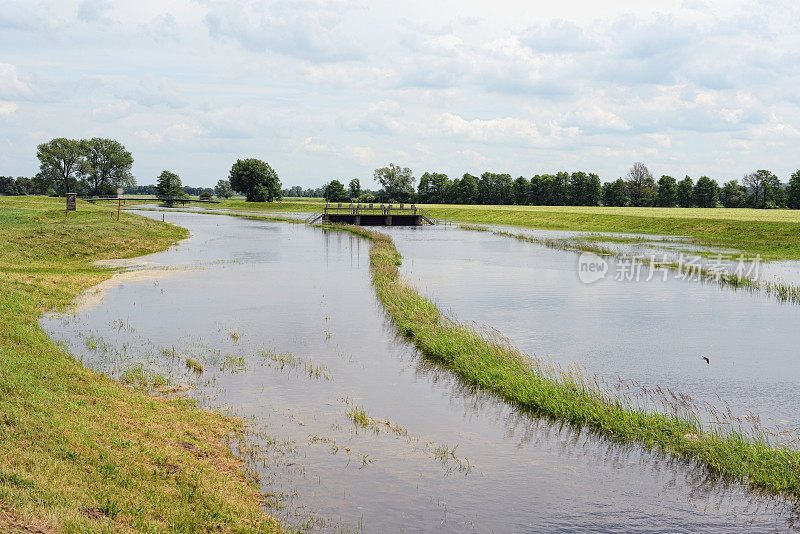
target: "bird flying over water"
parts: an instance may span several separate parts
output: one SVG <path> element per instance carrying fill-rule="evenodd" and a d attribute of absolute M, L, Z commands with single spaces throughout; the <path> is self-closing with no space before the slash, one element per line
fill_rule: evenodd
<path fill-rule="evenodd" d="M 710 364 L 709 358 L 705 356 L 701 356 L 702 359 L 708 364 Z"/>

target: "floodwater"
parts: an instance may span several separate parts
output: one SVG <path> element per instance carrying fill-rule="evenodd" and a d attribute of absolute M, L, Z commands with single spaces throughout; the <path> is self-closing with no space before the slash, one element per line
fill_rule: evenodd
<path fill-rule="evenodd" d="M 261 479 L 271 512 L 289 525 L 326 531 L 403 532 L 556 532 L 560 531 L 653 532 L 785 531 L 792 526 L 796 513 L 780 501 L 709 477 L 702 469 L 630 446 L 612 444 L 587 432 L 540 420 L 484 393 L 474 391 L 419 356 L 409 345 L 397 338 L 370 286 L 368 243 L 352 235 L 296 225 L 189 213 L 168 213 L 167 220 L 188 228 L 193 236 L 170 250 L 143 258 L 125 268 L 131 270 L 68 314 L 43 318 L 43 328 L 89 367 L 121 379 L 136 364 L 170 378 L 172 384 L 196 386 L 186 393 L 202 403 L 244 417 L 251 425 L 244 457 Z M 405 259 L 404 271 L 448 309 L 463 311 L 466 319 L 485 320 L 525 347 L 536 340 L 599 373 L 648 374 L 659 379 L 658 367 L 681 368 L 667 349 L 673 338 L 701 339 L 699 322 L 721 325 L 722 319 L 695 315 L 694 321 L 669 318 L 661 328 L 651 322 L 695 302 L 692 312 L 702 309 L 703 299 L 692 291 L 671 296 L 664 285 L 659 307 L 635 306 L 620 296 L 617 309 L 597 309 L 611 318 L 578 330 L 576 312 L 593 307 L 591 302 L 626 288 L 608 285 L 579 286 L 572 283 L 570 255 L 477 233 L 429 228 L 392 232 Z M 613 359 L 621 342 L 646 333 L 649 344 L 637 366 L 626 352 L 615 368 Z M 371 428 L 360 428 L 347 414 L 357 407 L 373 418 Z M 753 335 L 765 339 L 764 318 L 750 323 Z M 711 353 L 713 363 L 698 374 L 725 367 L 722 355 Z M 185 367 L 186 356 L 203 364 L 201 377 Z M 793 310 L 764 300 L 754 317 L 766 309 Z M 691 328 L 687 333 L 670 329 L 669 325 Z M 539 275 L 527 278 L 536 264 Z M 523 256 L 511 262 L 514 250 Z"/>
<path fill-rule="evenodd" d="M 649 389 L 659 386 L 690 395 L 698 401 L 743 416 L 753 413 L 768 427 L 787 431 L 800 427 L 800 359 L 798 355 L 800 305 L 780 302 L 770 295 L 684 279 L 675 271 L 651 273 L 646 265 L 637 273 L 630 262 L 617 258 L 605 258 L 609 265 L 605 278 L 586 284 L 579 279 L 579 253 L 553 249 L 485 232 L 465 232 L 450 228 L 412 229 L 391 228 L 390 233 L 404 258 L 401 272 L 423 292 L 459 319 L 486 324 L 498 330 L 522 351 L 568 366 L 574 362 L 611 384 L 622 378 Z"/>

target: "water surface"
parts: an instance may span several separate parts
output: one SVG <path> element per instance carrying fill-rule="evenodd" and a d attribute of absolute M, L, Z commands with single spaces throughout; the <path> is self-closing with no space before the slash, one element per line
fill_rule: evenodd
<path fill-rule="evenodd" d="M 352 528 L 370 532 L 450 532 L 633 531 L 652 532 L 744 530 L 766 532 L 786 530 L 793 513 L 777 500 L 708 478 L 704 470 L 629 446 L 614 445 L 583 431 L 536 419 L 487 394 L 474 391 L 420 357 L 407 343 L 398 340 L 371 288 L 368 267 L 368 243 L 352 235 L 295 225 L 189 213 L 170 213 L 167 218 L 191 230 L 192 237 L 167 251 L 140 260 L 148 275 L 129 276 L 107 287 L 100 300 L 77 308 L 75 314 L 43 318 L 44 329 L 90 367 L 119 378 L 137 364 L 171 378 L 173 384 L 193 384 L 198 388 L 187 393 L 207 406 L 228 410 L 250 421 L 246 460 L 259 474 L 272 512 L 288 524 L 330 531 Z M 406 272 L 448 306 L 465 312 L 467 318 L 484 318 L 521 343 L 543 343 L 553 353 L 557 347 L 583 347 L 583 352 L 564 351 L 564 359 L 593 355 L 597 372 L 621 368 L 613 362 L 616 338 L 630 336 L 626 331 L 653 328 L 649 313 L 597 308 L 591 303 L 615 290 L 612 286 L 581 287 L 570 283 L 570 256 L 541 256 L 531 247 L 468 233 L 428 231 L 393 232 L 406 259 Z M 378 431 L 357 427 L 346 414 L 354 406 L 381 420 Z M 551 316 L 569 317 L 577 310 L 597 319 L 582 332 L 572 326 L 575 319 L 559 323 Z M 199 378 L 184 367 L 187 356 L 202 362 L 204 372 Z M 590 337 L 605 324 L 618 324 L 618 334 Z M 633 372 L 654 372 L 659 366 L 639 364 Z M 528 279 L 535 260 L 536 276 Z M 679 294 L 677 302 L 693 300 Z"/>

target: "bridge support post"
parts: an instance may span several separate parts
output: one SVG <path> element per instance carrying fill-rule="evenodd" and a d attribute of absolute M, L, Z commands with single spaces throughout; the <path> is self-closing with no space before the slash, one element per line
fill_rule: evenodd
<path fill-rule="evenodd" d="M 387 226 L 391 226 L 392 224 L 392 215 L 388 214 L 390 215 L 386 215 L 385 220 L 385 225 Z"/>

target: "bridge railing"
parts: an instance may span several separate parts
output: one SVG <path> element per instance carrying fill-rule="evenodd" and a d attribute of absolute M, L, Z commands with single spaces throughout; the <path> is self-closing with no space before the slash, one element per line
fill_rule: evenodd
<path fill-rule="evenodd" d="M 413 204 L 408 206 L 404 204 L 373 204 L 349 203 L 351 204 L 338 203 L 334 205 L 328 202 L 323 209 L 324 214 L 334 213 L 335 214 L 372 214 L 389 215 L 393 214 L 404 215 L 424 215 L 424 211 Z"/>

